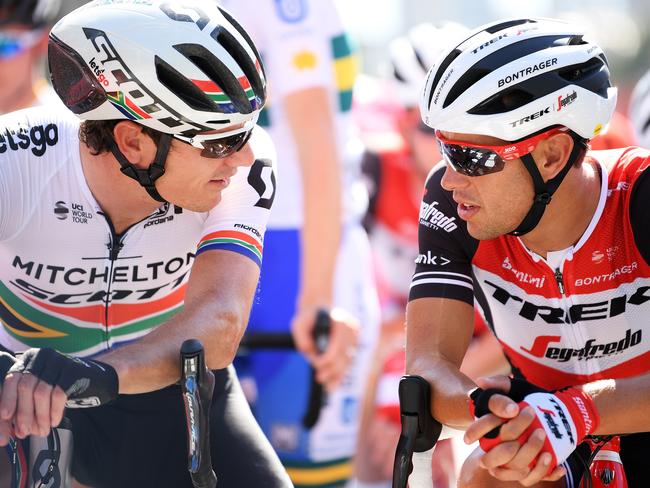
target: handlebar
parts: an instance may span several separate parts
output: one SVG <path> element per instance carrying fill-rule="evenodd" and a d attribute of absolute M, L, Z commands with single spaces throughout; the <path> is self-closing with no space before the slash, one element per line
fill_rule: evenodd
<path fill-rule="evenodd" d="M 188 445 L 188 467 L 194 488 L 215 488 L 217 484 L 217 479 L 212 467 L 210 448 L 210 424 L 209 420 L 210 408 L 215 382 L 213 373 L 206 367 L 203 346 L 198 340 L 191 339 L 185 341 L 181 348 L 181 383 L 187 423 Z"/>
<path fill-rule="evenodd" d="M 399 385 L 399 394 L 402 429 L 395 454 L 392 488 L 406 488 L 409 476 L 413 470 L 413 454 L 426 452 L 432 450 L 440 436 L 443 426 L 431 416 L 431 393 L 429 383 L 420 376 L 406 375 L 401 378 Z"/>
<path fill-rule="evenodd" d="M 256 349 L 285 350 L 295 350 L 296 348 L 292 334 L 288 332 L 273 333 L 269 332 L 256 332 L 245 334 L 240 344 L 240 351 L 244 351 Z M 321 409 L 327 400 L 327 395 L 322 386 L 316 379 L 315 368 L 310 367 L 310 388 L 307 407 L 302 419 L 303 426 L 308 429 L 313 428 L 318 421 Z M 318 353 L 322 353 L 327 349 L 331 328 L 331 319 L 328 311 L 320 309 L 317 313 L 313 331 L 313 336 Z"/>

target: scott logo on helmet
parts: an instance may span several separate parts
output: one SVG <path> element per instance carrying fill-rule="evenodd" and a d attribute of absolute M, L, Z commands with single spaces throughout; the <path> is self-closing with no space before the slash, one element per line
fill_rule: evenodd
<path fill-rule="evenodd" d="M 106 57 L 95 62 L 97 69 L 93 68 L 99 80 L 98 70 L 102 70 L 101 75 L 105 71 L 112 74 L 124 95 L 131 95 L 130 101 L 147 115 L 138 114 L 139 118 L 156 119 L 167 127 L 173 127 L 176 132 L 182 134 L 209 130 L 210 128 L 197 123 L 193 123 L 174 111 L 159 99 L 139 81 L 124 62 L 108 38 L 106 33 L 97 29 L 83 28 L 86 38 L 90 40 L 98 54 Z M 135 116 L 129 114 L 128 118 L 133 119 Z M 115 108 L 121 111 L 119 107 L 114 104 Z"/>

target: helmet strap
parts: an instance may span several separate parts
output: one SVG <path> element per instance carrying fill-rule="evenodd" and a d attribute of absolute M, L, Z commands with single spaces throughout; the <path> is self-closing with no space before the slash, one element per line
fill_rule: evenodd
<path fill-rule="evenodd" d="M 165 164 L 170 148 L 172 136 L 163 132 L 157 145 L 157 150 L 154 160 L 148 168 L 144 169 L 139 168 L 132 164 L 123 154 L 117 146 L 115 141 L 111 141 L 110 150 L 121 166 L 121 172 L 125 175 L 137 181 L 147 192 L 153 199 L 159 202 L 166 203 L 168 202 L 160 195 L 155 187 L 155 181 L 165 173 Z"/>
<path fill-rule="evenodd" d="M 531 231 L 536 227 L 543 216 L 547 206 L 551 202 L 552 196 L 556 191 L 581 152 L 587 151 L 587 144 L 583 139 L 573 136 L 574 144 L 568 159 L 561 171 L 553 178 L 545 183 L 536 164 L 534 159 L 530 153 L 521 157 L 523 163 L 530 175 L 533 181 L 535 195 L 533 199 L 533 203 L 527 214 L 517 228 L 508 234 L 519 237 Z"/>

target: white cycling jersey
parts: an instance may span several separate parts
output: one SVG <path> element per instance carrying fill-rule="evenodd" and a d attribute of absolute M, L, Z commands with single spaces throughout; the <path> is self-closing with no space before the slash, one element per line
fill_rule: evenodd
<path fill-rule="evenodd" d="M 251 144 L 257 159 L 251 168 L 240 168 L 223 193 L 221 202 L 210 212 L 193 212 L 165 203 L 155 212 L 118 235 L 92 195 L 82 171 L 79 146 L 79 120 L 71 116 L 36 107 L 0 117 L 0 345 L 15 352 L 32 347 L 51 347 L 63 352 L 85 357 L 140 338 L 182 308 L 190 269 L 196 255 L 208 249 L 224 249 L 246 255 L 260 265 L 263 237 L 275 188 L 273 145 L 262 129 L 255 129 Z"/>
<path fill-rule="evenodd" d="M 260 118 L 260 122 L 268 131 L 276 146 L 282 175 L 281 185 L 269 223 L 269 228 L 300 228 L 303 220 L 302 187 L 299 162 L 294 140 L 282 102 L 282 98 L 298 91 L 315 87 L 326 87 L 331 95 L 332 112 L 335 116 L 335 127 L 342 170 L 343 218 L 345 222 L 357 220 L 364 214 L 367 203 L 367 196 L 360 178 L 360 142 L 355 138 L 350 118 L 353 85 L 358 69 L 357 57 L 333 2 L 320 0 L 258 0 L 251 2 L 236 0 L 221 0 L 221 4 L 242 24 L 260 50 L 269 82 L 269 101 Z"/>

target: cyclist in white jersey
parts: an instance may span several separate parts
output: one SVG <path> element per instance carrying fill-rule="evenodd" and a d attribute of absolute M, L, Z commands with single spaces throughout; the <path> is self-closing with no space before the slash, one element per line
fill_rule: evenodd
<path fill-rule="evenodd" d="M 367 238 L 359 222 L 367 201 L 360 179 L 360 152 L 354 147 L 350 119 L 353 85 L 357 68 L 355 53 L 333 2 L 329 0 L 277 1 L 272 0 L 252 1 L 229 0 L 221 2 L 234 12 L 260 47 L 269 82 L 269 103 L 260 118 L 276 145 L 281 181 L 265 240 L 265 261 L 262 268 L 259 297 L 253 304 L 249 332 L 292 331 L 300 354 L 255 352 L 235 363 L 239 374 L 254 379 L 258 391 L 252 405 L 255 415 L 297 486 L 340 486 L 350 475 L 358 422 L 358 412 L 369 356 L 378 328 L 378 311 L 373 282 Z M 317 423 L 312 429 L 303 428 L 301 421 L 308 398 L 310 362 L 316 369 L 318 379 L 331 391 Z M 334 310 L 331 339 L 327 352 L 317 357 L 311 333 L 318 308 Z"/>
<path fill-rule="evenodd" d="M 43 67 L 40 62 L 45 54 L 49 28 L 54 21 L 60 7 L 60 0 L 0 0 L 0 85 L 3 89 L 0 93 L 0 114 L 36 105 L 51 104 L 60 105 L 60 101 L 42 75 Z"/>
<path fill-rule="evenodd" d="M 630 434 L 621 437 L 621 457 L 631 486 L 646 486 L 649 474 L 646 456 L 637 454 L 647 448 L 650 424 L 647 414 L 650 383 L 648 356 L 650 268 L 648 209 L 650 152 L 637 148 L 587 152 L 590 140 L 608 127 L 617 99 L 604 52 L 576 26 L 550 19 L 512 19 L 481 26 L 443 54 L 429 72 L 420 102 L 423 121 L 435 130 L 444 162 L 430 172 L 420 208 L 419 251 L 437 258 L 417 263 L 407 309 L 407 372 L 425 377 L 432 385 L 432 416 L 444 424 L 464 429 L 467 443 L 479 441 L 481 447 L 466 461 L 458 486 L 579 486 L 591 448 L 584 442 L 587 435 Z M 511 365 L 512 376 L 473 381 L 458 371 L 473 329 L 473 304 L 477 302 Z"/>
<path fill-rule="evenodd" d="M 69 109 L 83 120 L 39 107 L 15 112 L 0 118 L 0 350 L 0 445 L 32 435 L 44 436 L 66 415 L 71 421 L 75 444 L 71 472 L 79 482 L 97 488 L 160 486 L 193 487 L 187 468 L 186 423 L 179 385 L 178 349 L 185 339 L 198 338 L 205 346 L 205 357 L 216 378 L 211 414 L 210 445 L 220 486 L 292 486 L 279 461 L 252 416 L 230 365 L 244 330 L 258 280 L 264 232 L 275 189 L 274 153 L 269 138 L 255 124 L 266 97 L 265 77 L 257 51 L 242 27 L 218 5 L 197 0 L 170 1 L 96 0 L 76 10 L 57 23 L 50 34 L 48 57 L 54 89 Z"/>

